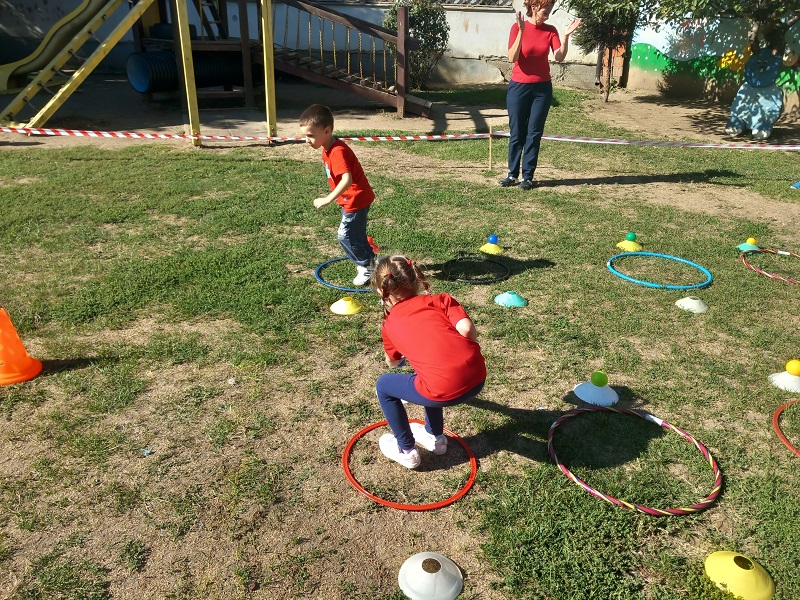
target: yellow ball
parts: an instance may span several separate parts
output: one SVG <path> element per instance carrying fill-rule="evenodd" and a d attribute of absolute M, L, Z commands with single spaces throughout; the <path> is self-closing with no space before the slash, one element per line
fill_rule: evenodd
<path fill-rule="evenodd" d="M 796 359 L 792 359 L 787 362 L 785 369 L 789 374 L 796 376 L 800 376 L 800 360 Z"/>
<path fill-rule="evenodd" d="M 752 237 L 748 237 L 746 241 L 747 244 L 755 245 L 756 243 L 756 239 Z"/>

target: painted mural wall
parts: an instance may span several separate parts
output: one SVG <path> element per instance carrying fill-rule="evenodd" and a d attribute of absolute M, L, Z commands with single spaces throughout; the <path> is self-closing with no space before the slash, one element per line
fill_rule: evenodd
<path fill-rule="evenodd" d="M 750 56 L 746 23 L 739 19 L 720 19 L 712 21 L 688 21 L 678 27 L 647 28 L 637 31 L 633 39 L 630 65 L 629 88 L 658 91 L 671 96 L 703 97 L 727 102 L 732 99 L 744 80 L 744 66 Z M 780 74 L 776 82 L 784 91 L 786 98 L 784 105 L 786 110 L 797 110 L 797 99 L 800 83 L 800 22 L 787 33 L 787 49 Z"/>

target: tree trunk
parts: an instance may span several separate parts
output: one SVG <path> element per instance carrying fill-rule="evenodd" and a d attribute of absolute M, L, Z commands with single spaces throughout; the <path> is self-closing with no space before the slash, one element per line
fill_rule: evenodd
<path fill-rule="evenodd" d="M 607 60 L 605 76 L 604 102 L 608 102 L 609 97 L 611 88 L 611 84 L 613 61 L 613 50 L 610 46 L 607 50 Z"/>

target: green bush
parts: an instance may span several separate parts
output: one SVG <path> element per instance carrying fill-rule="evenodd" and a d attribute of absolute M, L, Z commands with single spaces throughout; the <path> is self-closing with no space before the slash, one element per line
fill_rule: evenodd
<path fill-rule="evenodd" d="M 397 11 L 400 6 L 408 6 L 408 18 L 409 34 L 420 42 L 420 49 L 408 52 L 409 70 L 409 84 L 412 89 L 425 89 L 434 68 L 441 57 L 447 49 L 449 38 L 449 29 L 444 8 L 438 0 L 396 0 L 387 13 L 382 26 L 392 29 L 397 30 Z"/>

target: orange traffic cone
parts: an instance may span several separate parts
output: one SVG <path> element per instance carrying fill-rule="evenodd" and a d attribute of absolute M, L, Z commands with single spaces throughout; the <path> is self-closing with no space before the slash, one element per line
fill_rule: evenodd
<path fill-rule="evenodd" d="M 8 385 L 30 380 L 39 374 L 42 369 L 42 363 L 38 360 L 29 356 L 11 321 L 7 311 L 0 306 L 0 385 Z"/>

